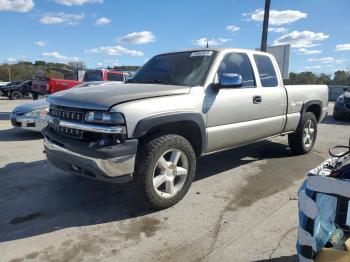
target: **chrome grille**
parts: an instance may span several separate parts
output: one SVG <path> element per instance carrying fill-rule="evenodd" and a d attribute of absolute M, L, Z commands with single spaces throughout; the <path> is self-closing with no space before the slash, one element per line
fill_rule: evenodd
<path fill-rule="evenodd" d="M 59 119 L 72 121 L 83 122 L 84 116 L 84 111 L 80 109 L 51 105 L 49 115 L 55 118 L 59 118 Z M 53 125 L 55 124 L 50 123 L 50 127 L 54 129 L 57 132 L 64 135 L 76 138 L 82 139 L 83 137 L 83 131 L 78 129 L 69 128 L 61 126 Z"/>
<path fill-rule="evenodd" d="M 82 122 L 84 117 L 84 112 L 81 110 L 72 108 L 60 107 L 51 106 L 50 109 L 50 115 L 54 117 L 57 117 L 61 119 L 78 121 Z"/>
<path fill-rule="evenodd" d="M 81 130 L 69 128 L 60 126 L 56 126 L 50 123 L 49 126 L 55 130 L 55 131 L 64 135 L 65 135 L 78 138 L 82 138 L 83 132 Z"/>

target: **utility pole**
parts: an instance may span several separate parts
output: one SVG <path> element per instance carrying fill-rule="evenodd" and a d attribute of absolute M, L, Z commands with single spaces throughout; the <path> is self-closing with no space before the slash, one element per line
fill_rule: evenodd
<path fill-rule="evenodd" d="M 13 82 L 11 80 L 11 66 L 12 65 L 8 64 L 8 68 L 9 78 L 9 82 Z"/>
<path fill-rule="evenodd" d="M 261 51 L 266 52 L 267 40 L 268 30 L 269 16 L 270 8 L 270 4 L 271 0 L 265 0 L 265 8 L 264 15 L 263 28 L 262 32 L 261 47 Z"/>

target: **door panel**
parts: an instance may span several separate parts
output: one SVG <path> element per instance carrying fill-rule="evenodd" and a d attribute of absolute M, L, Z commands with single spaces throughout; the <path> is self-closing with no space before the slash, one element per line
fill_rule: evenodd
<path fill-rule="evenodd" d="M 282 132 L 285 122 L 286 103 L 287 101 L 285 89 L 279 86 L 273 87 L 261 87 L 259 80 L 256 87 L 224 88 L 217 90 L 211 87 L 206 88 L 206 107 L 208 135 L 208 141 L 207 152 L 211 152 L 245 144 L 271 136 L 276 135 Z M 230 72 L 230 68 L 226 65 L 226 72 L 231 73 L 241 73 L 235 71 L 239 70 L 247 72 L 247 69 L 242 70 L 236 66 L 243 65 L 247 67 L 246 63 L 234 63 L 233 72 Z M 223 61 L 225 61 L 226 55 Z"/>
<path fill-rule="evenodd" d="M 286 95 L 283 88 L 272 88 L 268 89 L 258 88 L 238 88 L 236 89 L 221 89 L 215 94 L 216 91 L 212 90 L 213 94 L 207 97 L 207 107 L 208 146 L 207 151 L 209 152 L 240 145 L 248 143 L 274 135 L 281 133 L 285 122 Z M 254 97 L 258 96 L 262 99 L 260 103 L 254 103 Z"/>

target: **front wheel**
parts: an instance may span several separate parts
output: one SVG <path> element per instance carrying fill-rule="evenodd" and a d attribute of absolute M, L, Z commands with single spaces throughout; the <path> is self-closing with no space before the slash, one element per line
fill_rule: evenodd
<path fill-rule="evenodd" d="M 302 117 L 295 133 L 288 135 L 288 140 L 291 151 L 296 154 L 305 154 L 309 152 L 313 149 L 316 140 L 317 134 L 317 123 L 318 125 L 316 118 L 314 114 L 310 112 L 306 112 Z"/>
<path fill-rule="evenodd" d="M 135 172 L 135 183 L 139 194 L 142 200 L 150 207 L 156 209 L 163 209 L 174 205 L 184 197 L 190 187 L 194 177 L 196 169 L 196 157 L 193 148 L 188 140 L 181 136 L 172 134 L 157 137 L 146 141 L 140 144 L 140 148 L 137 154 Z"/>
<path fill-rule="evenodd" d="M 11 91 L 10 98 L 10 99 L 15 100 L 22 98 L 21 97 L 21 92 L 19 91 L 13 91 L 12 93 Z"/>

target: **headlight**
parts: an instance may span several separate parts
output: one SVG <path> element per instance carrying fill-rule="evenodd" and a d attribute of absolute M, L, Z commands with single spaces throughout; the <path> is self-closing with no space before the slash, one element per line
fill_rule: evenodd
<path fill-rule="evenodd" d="M 344 97 L 342 96 L 340 96 L 338 97 L 336 102 L 339 103 L 344 103 Z"/>
<path fill-rule="evenodd" d="M 125 124 L 125 120 L 123 115 L 121 113 L 115 112 L 94 111 L 87 111 L 85 115 L 85 122 L 96 123 L 104 124 L 123 125 Z"/>
<path fill-rule="evenodd" d="M 46 117 L 47 113 L 49 112 L 49 108 L 40 108 L 42 109 L 37 109 L 29 112 L 26 114 L 24 115 L 27 116 L 36 118 L 40 117 L 42 118 Z"/>

